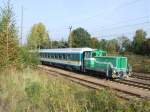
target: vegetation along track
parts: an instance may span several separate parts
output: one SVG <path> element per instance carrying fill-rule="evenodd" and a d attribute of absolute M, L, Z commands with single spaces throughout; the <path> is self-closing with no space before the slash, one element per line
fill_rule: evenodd
<path fill-rule="evenodd" d="M 87 86 L 91 88 L 97 89 L 101 89 L 105 87 L 115 90 L 116 90 L 116 94 L 120 97 L 124 98 L 125 99 L 129 99 L 134 97 L 150 99 L 150 91 L 148 90 L 143 89 L 139 88 L 136 88 L 132 86 L 127 85 L 112 81 L 102 79 L 94 78 L 96 77 L 87 76 L 80 74 L 79 74 L 72 72 L 56 68 L 43 65 L 39 65 L 38 68 L 39 69 L 49 73 L 51 75 L 58 76 L 62 76 L 70 80 L 81 84 L 85 86 Z"/>

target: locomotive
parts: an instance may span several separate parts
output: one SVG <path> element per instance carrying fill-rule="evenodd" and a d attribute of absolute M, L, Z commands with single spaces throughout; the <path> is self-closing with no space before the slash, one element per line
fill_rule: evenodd
<path fill-rule="evenodd" d="M 131 75 L 132 70 L 128 63 L 128 61 L 127 57 L 119 56 L 107 56 L 107 52 L 99 49 L 85 48 L 60 48 L 58 49 L 42 49 L 38 51 L 40 57 L 40 61 L 44 64 L 52 65 L 56 65 L 67 68 L 71 68 L 71 69 L 80 71 L 85 72 L 90 70 L 91 71 L 100 73 L 104 73 L 107 78 L 122 78 L 127 77 L 130 75 Z"/>

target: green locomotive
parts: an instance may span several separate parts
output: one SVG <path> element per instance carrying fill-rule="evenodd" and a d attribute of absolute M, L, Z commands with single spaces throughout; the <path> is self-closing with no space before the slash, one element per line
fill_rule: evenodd
<path fill-rule="evenodd" d="M 87 48 L 61 48 L 59 49 L 42 49 L 38 51 L 40 55 L 40 61 L 44 64 L 53 65 L 57 65 L 66 68 L 70 68 L 76 70 L 78 70 L 83 72 L 90 71 L 88 70 L 95 72 L 103 72 L 105 73 L 107 78 L 112 78 L 119 77 L 119 78 L 128 76 L 131 72 L 131 70 L 129 66 L 128 61 L 126 57 L 118 56 L 107 56 L 107 52 L 102 50 Z"/>
<path fill-rule="evenodd" d="M 131 69 L 131 68 L 128 63 L 128 61 L 126 57 L 118 56 L 107 56 L 107 52 L 106 51 L 98 50 L 93 50 L 92 52 L 86 53 L 85 59 L 84 63 L 85 69 L 100 72 L 98 71 L 103 72 L 105 73 L 107 77 L 113 78 L 120 77 L 125 77 L 130 75 L 132 70 Z"/>

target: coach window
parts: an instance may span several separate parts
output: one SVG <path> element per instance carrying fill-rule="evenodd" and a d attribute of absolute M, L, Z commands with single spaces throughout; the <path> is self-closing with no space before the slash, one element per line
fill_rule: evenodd
<path fill-rule="evenodd" d="M 45 58 L 47 58 L 47 53 L 45 53 Z"/>
<path fill-rule="evenodd" d="M 74 58 L 74 55 L 72 53 L 70 56 L 71 60 L 75 59 Z"/>
<path fill-rule="evenodd" d="M 59 60 L 61 60 L 61 54 L 59 54 Z"/>
<path fill-rule="evenodd" d="M 70 54 L 67 55 L 67 60 L 70 60 Z"/>
<path fill-rule="evenodd" d="M 77 53 L 76 55 L 76 59 L 78 62 L 79 58 L 79 55 Z"/>
<path fill-rule="evenodd" d="M 51 54 L 51 59 L 53 59 L 53 54 Z"/>
<path fill-rule="evenodd" d="M 55 55 L 55 59 L 57 59 L 56 53 Z"/>
<path fill-rule="evenodd" d="M 54 54 L 54 59 L 56 59 L 56 54 Z"/>
<path fill-rule="evenodd" d="M 46 53 L 46 58 L 48 58 L 48 53 Z"/>
<path fill-rule="evenodd" d="M 66 60 L 68 60 L 68 54 L 66 54 Z"/>
<path fill-rule="evenodd" d="M 57 59 L 57 54 L 55 54 L 55 59 Z"/>
<path fill-rule="evenodd" d="M 47 58 L 47 53 L 45 53 L 45 58 Z"/>
<path fill-rule="evenodd" d="M 46 58 L 46 53 L 44 53 L 44 58 Z"/>
<path fill-rule="evenodd" d="M 77 54 L 74 54 L 74 61 L 78 60 L 77 59 Z"/>
<path fill-rule="evenodd" d="M 48 52 L 47 54 L 47 58 L 50 58 L 50 54 Z"/>
<path fill-rule="evenodd" d="M 61 59 L 64 60 L 64 54 L 61 54 Z"/>

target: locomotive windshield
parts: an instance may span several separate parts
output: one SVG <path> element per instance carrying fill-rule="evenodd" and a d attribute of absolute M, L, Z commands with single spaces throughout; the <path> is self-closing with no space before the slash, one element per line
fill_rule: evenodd
<path fill-rule="evenodd" d="M 94 58 L 95 57 L 102 56 L 106 56 L 107 55 L 106 51 L 98 50 L 96 50 L 92 52 L 92 57 Z"/>

